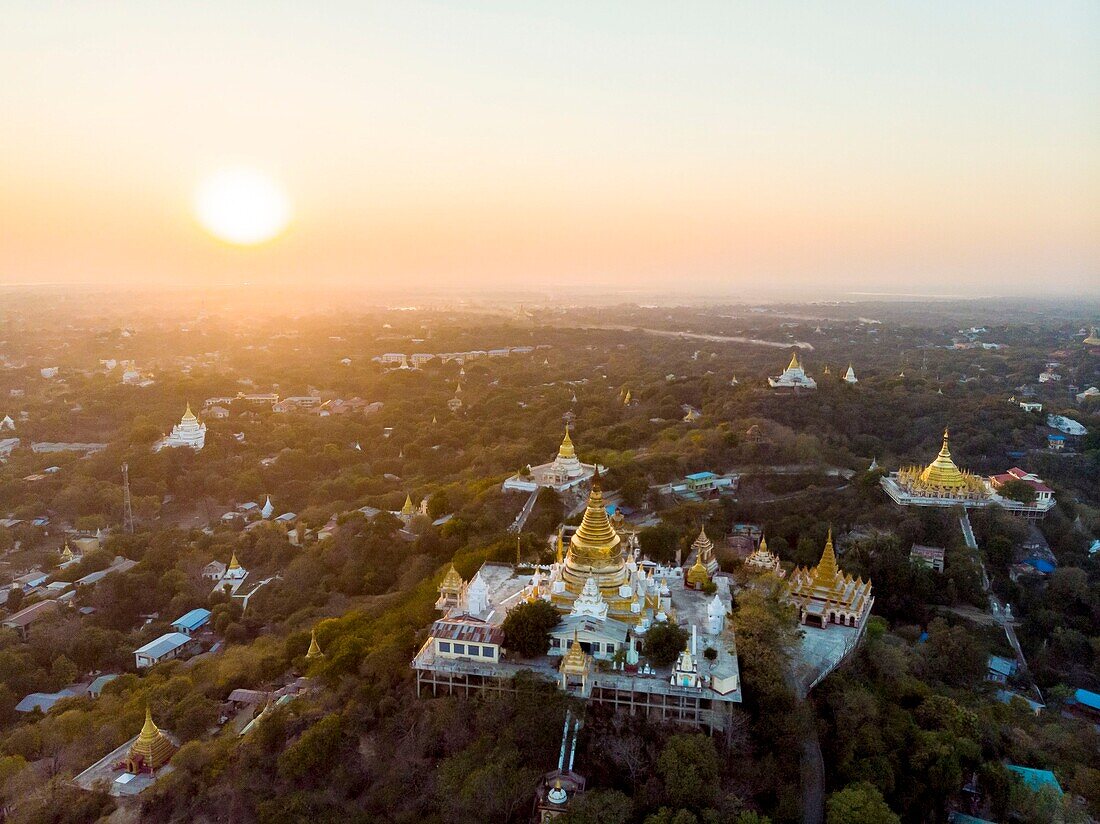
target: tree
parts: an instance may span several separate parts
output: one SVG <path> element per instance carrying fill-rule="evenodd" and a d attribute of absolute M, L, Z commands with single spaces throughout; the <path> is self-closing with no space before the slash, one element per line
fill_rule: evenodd
<path fill-rule="evenodd" d="M 658 666 L 668 666 L 674 663 L 685 648 L 688 638 L 688 633 L 678 626 L 669 622 L 659 622 L 650 627 L 645 634 L 643 649 L 643 654 L 654 664 Z"/>
<path fill-rule="evenodd" d="M 340 716 L 334 714 L 326 716 L 312 726 L 280 755 L 278 762 L 279 773 L 284 779 L 293 782 L 306 782 L 311 779 L 324 779 L 343 744 L 343 728 Z"/>
<path fill-rule="evenodd" d="M 632 803 L 630 798 L 616 790 L 597 789 L 575 798 L 572 802 L 570 808 L 560 820 L 564 824 L 627 824 L 632 815 Z"/>
<path fill-rule="evenodd" d="M 1033 487 L 1025 481 L 1018 479 L 1014 479 L 1002 484 L 998 491 L 1003 497 L 1011 500 L 1027 504 L 1034 502 L 1036 498 L 1036 493 Z"/>
<path fill-rule="evenodd" d="M 674 559 L 680 536 L 679 532 L 671 526 L 663 522 L 655 526 L 643 528 L 638 534 L 639 542 L 644 555 L 656 561 L 667 562 Z"/>
<path fill-rule="evenodd" d="M 664 782 L 668 798 L 676 807 L 698 809 L 705 807 L 713 798 L 720 771 L 719 760 L 713 741 L 701 733 L 673 735 L 668 741 L 657 762 L 658 773 Z"/>
<path fill-rule="evenodd" d="M 826 824 L 900 824 L 900 818 L 890 810 L 879 790 L 868 782 L 857 782 L 836 793 L 830 795 L 826 804 Z"/>
<path fill-rule="evenodd" d="M 537 600 L 518 605 L 508 613 L 503 623 L 504 645 L 508 650 L 522 657 L 533 657 L 546 654 L 549 647 L 549 631 L 560 622 L 560 617 L 554 606 L 545 601 Z"/>

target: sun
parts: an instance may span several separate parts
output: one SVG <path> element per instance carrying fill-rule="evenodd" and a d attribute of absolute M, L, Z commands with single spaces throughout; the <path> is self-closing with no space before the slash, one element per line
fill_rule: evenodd
<path fill-rule="evenodd" d="M 197 188 L 194 203 L 195 212 L 199 221 L 210 233 L 227 242 L 239 245 L 254 245 L 273 239 L 285 229 L 291 217 L 290 201 L 282 188 L 269 176 L 251 169 L 234 168 L 220 171 L 204 179 Z"/>

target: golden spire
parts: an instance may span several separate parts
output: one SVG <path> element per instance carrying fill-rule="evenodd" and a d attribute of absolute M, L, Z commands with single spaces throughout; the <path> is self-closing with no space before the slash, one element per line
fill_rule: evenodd
<path fill-rule="evenodd" d="M 581 674 L 586 671 L 588 663 L 588 656 L 584 651 L 579 641 L 578 630 L 575 628 L 573 642 L 564 656 L 560 665 L 559 670 L 568 674 Z"/>
<path fill-rule="evenodd" d="M 564 560 L 563 536 L 564 526 L 559 527 L 556 552 L 556 563 L 560 565 Z"/>
<path fill-rule="evenodd" d="M 305 657 L 310 660 L 324 657 L 317 640 L 315 628 L 311 630 L 311 641 L 308 650 Z"/>
<path fill-rule="evenodd" d="M 145 721 L 141 731 L 138 737 L 138 741 L 147 742 L 152 740 L 158 736 L 159 729 L 152 720 L 151 712 L 151 708 L 147 703 L 147 711 Z"/>
<path fill-rule="evenodd" d="M 197 420 L 188 403 L 187 403 L 185 412 L 182 419 L 184 421 L 193 421 Z"/>
<path fill-rule="evenodd" d="M 815 586 L 830 588 L 834 586 L 838 576 L 838 569 L 833 545 L 831 529 L 830 527 L 825 546 L 819 563 L 813 573 L 813 582 Z"/>
<path fill-rule="evenodd" d="M 242 568 L 238 561 L 234 550 L 232 554 L 230 563 L 227 570 L 236 570 Z"/>
<path fill-rule="evenodd" d="M 924 469 L 919 476 L 921 481 L 928 486 L 952 489 L 964 488 L 968 486 L 967 479 L 953 461 L 949 448 L 949 431 L 945 427 L 942 446 L 935 460 Z"/>
<path fill-rule="evenodd" d="M 452 562 L 440 585 L 440 590 L 458 592 L 464 584 L 463 580 Z"/>
<path fill-rule="evenodd" d="M 67 561 L 72 560 L 74 556 L 69 544 L 66 540 L 62 553 L 62 557 L 63 561 Z"/>
<path fill-rule="evenodd" d="M 790 362 L 787 368 L 789 370 L 802 368 L 799 362 L 798 354 L 797 350 L 792 352 L 792 357 Z"/>
<path fill-rule="evenodd" d="M 558 453 L 560 458 L 567 459 L 571 459 L 576 457 L 575 449 L 569 433 L 568 425 L 565 429 L 565 434 Z"/>
<path fill-rule="evenodd" d="M 410 494 L 407 494 L 406 500 L 400 511 L 400 515 L 412 515 L 415 510 Z"/>
<path fill-rule="evenodd" d="M 616 549 L 621 539 L 611 525 L 606 512 L 598 472 L 593 480 L 585 512 L 581 524 L 571 540 L 571 546 L 575 547 L 610 551 Z"/>

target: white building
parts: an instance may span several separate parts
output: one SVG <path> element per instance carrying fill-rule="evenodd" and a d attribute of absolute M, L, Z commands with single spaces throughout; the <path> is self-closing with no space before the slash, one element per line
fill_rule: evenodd
<path fill-rule="evenodd" d="M 768 383 L 773 388 L 791 388 L 816 389 L 816 382 L 811 378 L 807 376 L 798 356 L 799 352 L 795 351 L 787 368 L 782 374 L 776 377 L 768 377 Z"/>
<path fill-rule="evenodd" d="M 843 378 L 844 381 L 850 384 L 855 384 L 859 382 L 854 372 L 853 366 L 850 364 Z"/>
<path fill-rule="evenodd" d="M 197 451 L 202 449 L 205 443 L 206 425 L 200 422 L 191 410 L 188 404 L 180 423 L 172 427 L 171 433 L 160 440 L 154 447 L 154 451 L 159 451 L 165 448 L 188 447 Z"/>
<path fill-rule="evenodd" d="M 568 430 L 566 430 L 559 452 L 552 462 L 527 469 L 507 479 L 502 487 L 505 492 L 510 490 L 531 492 L 540 487 L 550 487 L 559 493 L 585 482 L 593 477 L 597 469 L 596 465 L 582 464 L 578 458 Z"/>
<path fill-rule="evenodd" d="M 230 563 L 223 574 L 218 578 L 215 586 L 212 592 L 222 592 L 233 596 L 240 589 L 248 575 L 248 571 L 240 565 L 234 552 L 231 557 Z M 211 568 L 209 564 L 207 568 Z"/>
<path fill-rule="evenodd" d="M 193 648 L 192 639 L 187 635 L 180 632 L 173 632 L 165 634 L 135 650 L 135 666 L 140 669 L 150 667 L 162 661 L 170 660 L 185 654 Z"/>

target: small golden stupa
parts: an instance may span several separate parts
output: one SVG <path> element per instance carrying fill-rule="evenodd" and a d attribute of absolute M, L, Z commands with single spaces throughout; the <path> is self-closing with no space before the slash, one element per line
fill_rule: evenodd
<path fill-rule="evenodd" d="M 319 659 L 325 657 L 319 646 L 316 635 L 316 629 L 311 629 L 311 641 L 305 657 L 310 660 Z"/>
<path fill-rule="evenodd" d="M 126 762 L 126 769 L 128 773 L 154 772 L 168 762 L 177 748 L 154 723 L 151 714 L 151 709 L 147 706 L 146 719 L 141 731 L 129 750 Z"/>

